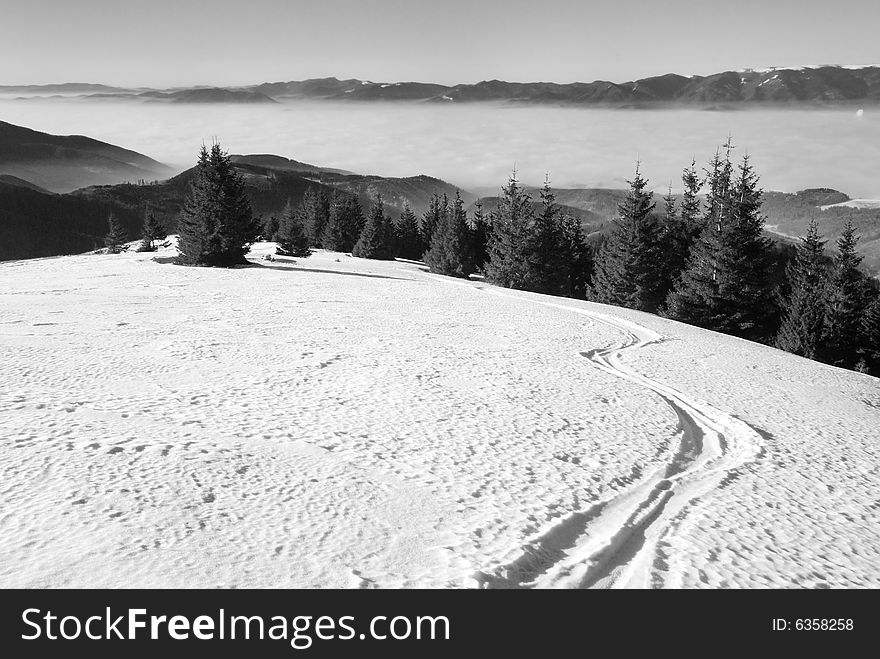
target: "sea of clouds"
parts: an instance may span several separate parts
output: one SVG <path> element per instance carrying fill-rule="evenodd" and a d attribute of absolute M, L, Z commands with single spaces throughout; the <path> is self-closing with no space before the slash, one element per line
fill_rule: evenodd
<path fill-rule="evenodd" d="M 694 157 L 702 167 L 730 133 L 736 145 L 735 156 L 749 152 L 766 189 L 794 191 L 810 187 L 833 187 L 855 197 L 880 198 L 880 108 L 851 106 L 829 109 L 750 109 L 746 110 L 656 109 L 646 110 L 578 109 L 540 106 L 446 105 L 419 103 L 351 103 L 291 102 L 268 105 L 197 105 L 115 100 L 0 98 L 0 120 L 56 134 L 83 134 L 143 153 L 181 170 L 193 165 L 199 146 L 216 138 L 231 153 L 273 153 L 309 163 L 386 176 L 433 175 L 477 192 L 490 192 L 504 183 L 514 167 L 522 181 L 538 185 L 548 172 L 556 187 L 624 187 L 638 159 L 653 188 L 679 187 L 680 170 Z"/>

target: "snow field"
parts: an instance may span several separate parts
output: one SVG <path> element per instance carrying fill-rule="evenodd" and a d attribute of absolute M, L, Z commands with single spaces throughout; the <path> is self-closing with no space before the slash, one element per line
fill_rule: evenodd
<path fill-rule="evenodd" d="M 258 243 L 250 267 L 230 270 L 186 268 L 167 263 L 173 249 L 154 254 L 86 255 L 0 264 L 0 586 L 282 587 L 875 586 L 880 584 L 877 482 L 880 388 L 876 379 L 816 364 L 760 346 L 631 311 L 433 277 L 412 263 L 367 261 L 321 250 L 308 259 L 262 260 L 272 246 Z"/>

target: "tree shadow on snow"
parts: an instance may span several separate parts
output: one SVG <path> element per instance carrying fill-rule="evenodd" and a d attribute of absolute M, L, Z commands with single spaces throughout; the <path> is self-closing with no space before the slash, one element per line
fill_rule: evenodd
<path fill-rule="evenodd" d="M 241 269 L 254 268 L 275 270 L 293 273 L 298 271 L 349 276 L 405 281 L 411 281 L 410 279 L 386 275 L 345 271 L 339 271 L 330 269 L 314 268 L 310 268 L 298 266 L 269 265 L 252 261 L 245 263 L 225 267 L 222 269 Z M 153 257 L 152 261 L 162 264 L 167 264 L 178 265 L 175 255 L 166 257 Z M 212 266 L 186 266 L 189 267 L 214 267 Z"/>
<path fill-rule="evenodd" d="M 262 268 L 287 272 L 291 273 L 300 271 L 327 274 L 362 277 L 404 281 L 410 281 L 409 279 L 386 275 L 345 271 L 339 271 L 330 269 L 314 268 L 310 268 L 299 266 L 287 267 L 289 266 L 272 265 L 250 262 L 249 264 L 236 267 L 249 268 Z"/>

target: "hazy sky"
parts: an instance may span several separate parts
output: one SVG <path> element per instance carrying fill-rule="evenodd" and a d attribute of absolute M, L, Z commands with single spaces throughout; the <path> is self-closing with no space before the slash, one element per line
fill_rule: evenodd
<path fill-rule="evenodd" d="M 484 79 L 571 81 L 613 80 L 618 82 L 668 72 L 705 74 L 730 69 L 776 65 L 880 63 L 877 32 L 880 21 L 880 2 L 874 0 L 607 0 L 261 0 L 0 0 L 0 85 L 76 81 L 124 85 L 167 86 L 197 84 L 231 85 L 330 76 L 387 81 L 475 82 Z"/>

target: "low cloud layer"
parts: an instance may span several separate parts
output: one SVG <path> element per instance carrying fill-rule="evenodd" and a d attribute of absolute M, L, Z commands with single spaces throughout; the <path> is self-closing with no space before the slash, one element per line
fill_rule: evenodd
<path fill-rule="evenodd" d="M 868 107 L 857 117 L 858 106 L 837 109 L 716 111 L 686 110 L 622 110 L 472 105 L 286 103 L 268 106 L 147 104 L 124 101 L 0 99 L 0 120 L 58 134 L 82 134 L 133 149 L 183 170 L 193 164 L 200 145 L 216 138 L 233 153 L 272 153 L 315 164 L 389 176 L 431 174 L 470 189 L 496 188 L 503 184 L 515 165 L 522 181 L 539 184 L 547 171 L 556 187 L 622 187 L 631 175 L 637 158 L 653 187 L 678 186 L 681 169 L 695 156 L 701 167 L 730 132 L 734 136 L 737 157 L 748 150 L 766 189 L 794 191 L 810 187 L 834 187 L 854 197 L 880 197 L 880 110 Z"/>

